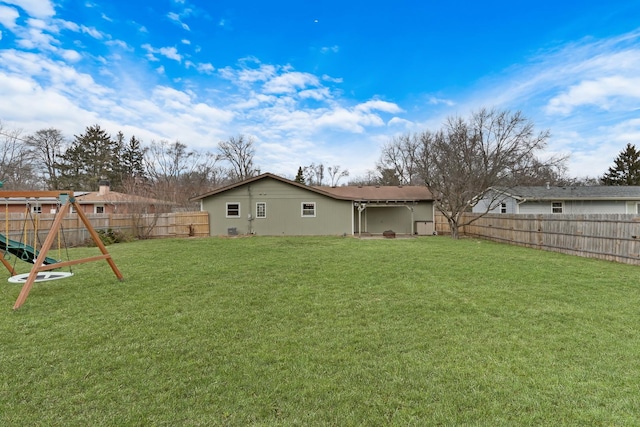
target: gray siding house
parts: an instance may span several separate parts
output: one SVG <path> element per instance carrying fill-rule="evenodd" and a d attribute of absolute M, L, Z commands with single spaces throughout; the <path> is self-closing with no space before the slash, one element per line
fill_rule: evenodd
<path fill-rule="evenodd" d="M 434 212 L 433 197 L 426 187 L 408 186 L 345 186 L 341 187 L 309 186 L 268 173 L 203 194 L 192 199 L 200 202 L 201 210 L 209 212 L 210 235 L 234 235 L 239 234 L 272 235 L 345 235 L 380 234 L 390 229 L 398 234 L 432 234 Z"/>
<path fill-rule="evenodd" d="M 489 209 L 489 213 L 526 214 L 640 214 L 640 186 L 586 186 L 576 187 L 530 186 L 528 187 L 515 187 L 507 189 L 490 189 L 488 195 L 479 201 L 473 208 L 473 213 L 485 213 L 492 200 L 493 209 Z"/>

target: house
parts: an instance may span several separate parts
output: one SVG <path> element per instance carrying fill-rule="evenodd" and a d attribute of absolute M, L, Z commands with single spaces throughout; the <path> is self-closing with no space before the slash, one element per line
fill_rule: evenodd
<path fill-rule="evenodd" d="M 256 234 L 261 235 L 345 235 L 379 234 L 391 230 L 398 234 L 432 234 L 434 212 L 433 197 L 426 187 L 408 186 L 345 186 L 339 187 L 309 186 L 269 173 L 265 173 L 241 182 L 217 189 L 192 199 L 201 203 L 201 210 L 209 213 L 210 235 Z"/>
<path fill-rule="evenodd" d="M 108 181 L 100 181 L 98 192 L 85 192 L 76 196 L 78 203 L 85 213 L 112 213 L 125 214 L 129 213 L 144 214 L 150 214 L 171 211 L 173 203 L 161 200 L 111 191 L 110 186 Z"/>
<path fill-rule="evenodd" d="M 557 187 L 546 185 L 548 186 L 526 186 L 503 189 L 492 188 L 473 208 L 473 213 L 484 213 L 492 199 L 494 208 L 489 210 L 489 213 L 528 214 L 640 214 L 640 186 L 573 186 Z"/>
<path fill-rule="evenodd" d="M 108 181 L 101 181 L 98 192 L 75 191 L 73 194 L 84 213 L 90 214 L 111 213 L 146 213 L 165 212 L 171 209 L 171 203 L 155 199 L 121 193 L 111 191 Z M 25 213 L 26 209 L 33 213 L 55 213 L 59 207 L 60 201 L 52 197 L 14 198 L 3 198 L 0 190 L 0 203 L 4 203 L 3 212 L 14 213 Z"/>

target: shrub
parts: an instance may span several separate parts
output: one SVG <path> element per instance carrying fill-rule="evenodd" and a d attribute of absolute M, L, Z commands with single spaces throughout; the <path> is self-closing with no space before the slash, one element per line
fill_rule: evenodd
<path fill-rule="evenodd" d="M 102 242 L 105 246 L 115 243 L 123 243 L 130 242 L 135 240 L 131 235 L 119 230 L 114 230 L 110 228 L 105 230 L 100 229 L 96 231 L 100 238 Z M 91 238 L 85 239 L 85 246 L 95 246 L 95 242 Z"/>

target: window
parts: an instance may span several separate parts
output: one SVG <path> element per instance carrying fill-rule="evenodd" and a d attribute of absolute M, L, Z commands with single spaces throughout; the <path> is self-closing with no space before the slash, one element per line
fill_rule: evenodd
<path fill-rule="evenodd" d="M 264 202 L 257 202 L 256 205 L 256 218 L 266 218 L 266 203 Z"/>
<path fill-rule="evenodd" d="M 96 205 L 95 208 L 95 212 L 96 214 L 100 214 L 104 213 L 104 206 Z"/>
<path fill-rule="evenodd" d="M 36 205 L 32 206 L 32 213 L 34 214 L 38 214 L 42 213 L 42 207 L 39 205 Z"/>
<path fill-rule="evenodd" d="M 503 203 L 500 204 L 500 213 L 507 213 L 507 204 L 503 202 Z"/>
<path fill-rule="evenodd" d="M 314 202 L 303 202 L 302 205 L 302 217 L 315 217 L 316 215 L 316 203 Z"/>
<path fill-rule="evenodd" d="M 226 217 L 231 218 L 239 218 L 240 216 L 240 204 L 238 203 L 227 203 L 226 206 Z"/>
<path fill-rule="evenodd" d="M 552 202 L 552 213 L 557 214 L 562 214 L 563 212 L 563 202 Z"/>

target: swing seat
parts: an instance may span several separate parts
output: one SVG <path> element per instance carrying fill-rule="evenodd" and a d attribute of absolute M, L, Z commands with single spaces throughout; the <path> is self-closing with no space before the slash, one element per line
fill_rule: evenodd
<path fill-rule="evenodd" d="M 45 272 L 39 272 L 36 277 L 35 282 L 40 282 L 60 279 L 67 278 L 73 276 L 73 273 L 69 272 L 57 272 L 47 271 Z M 24 273 L 13 276 L 8 279 L 8 282 L 13 283 L 25 283 L 29 277 L 30 273 Z"/>

